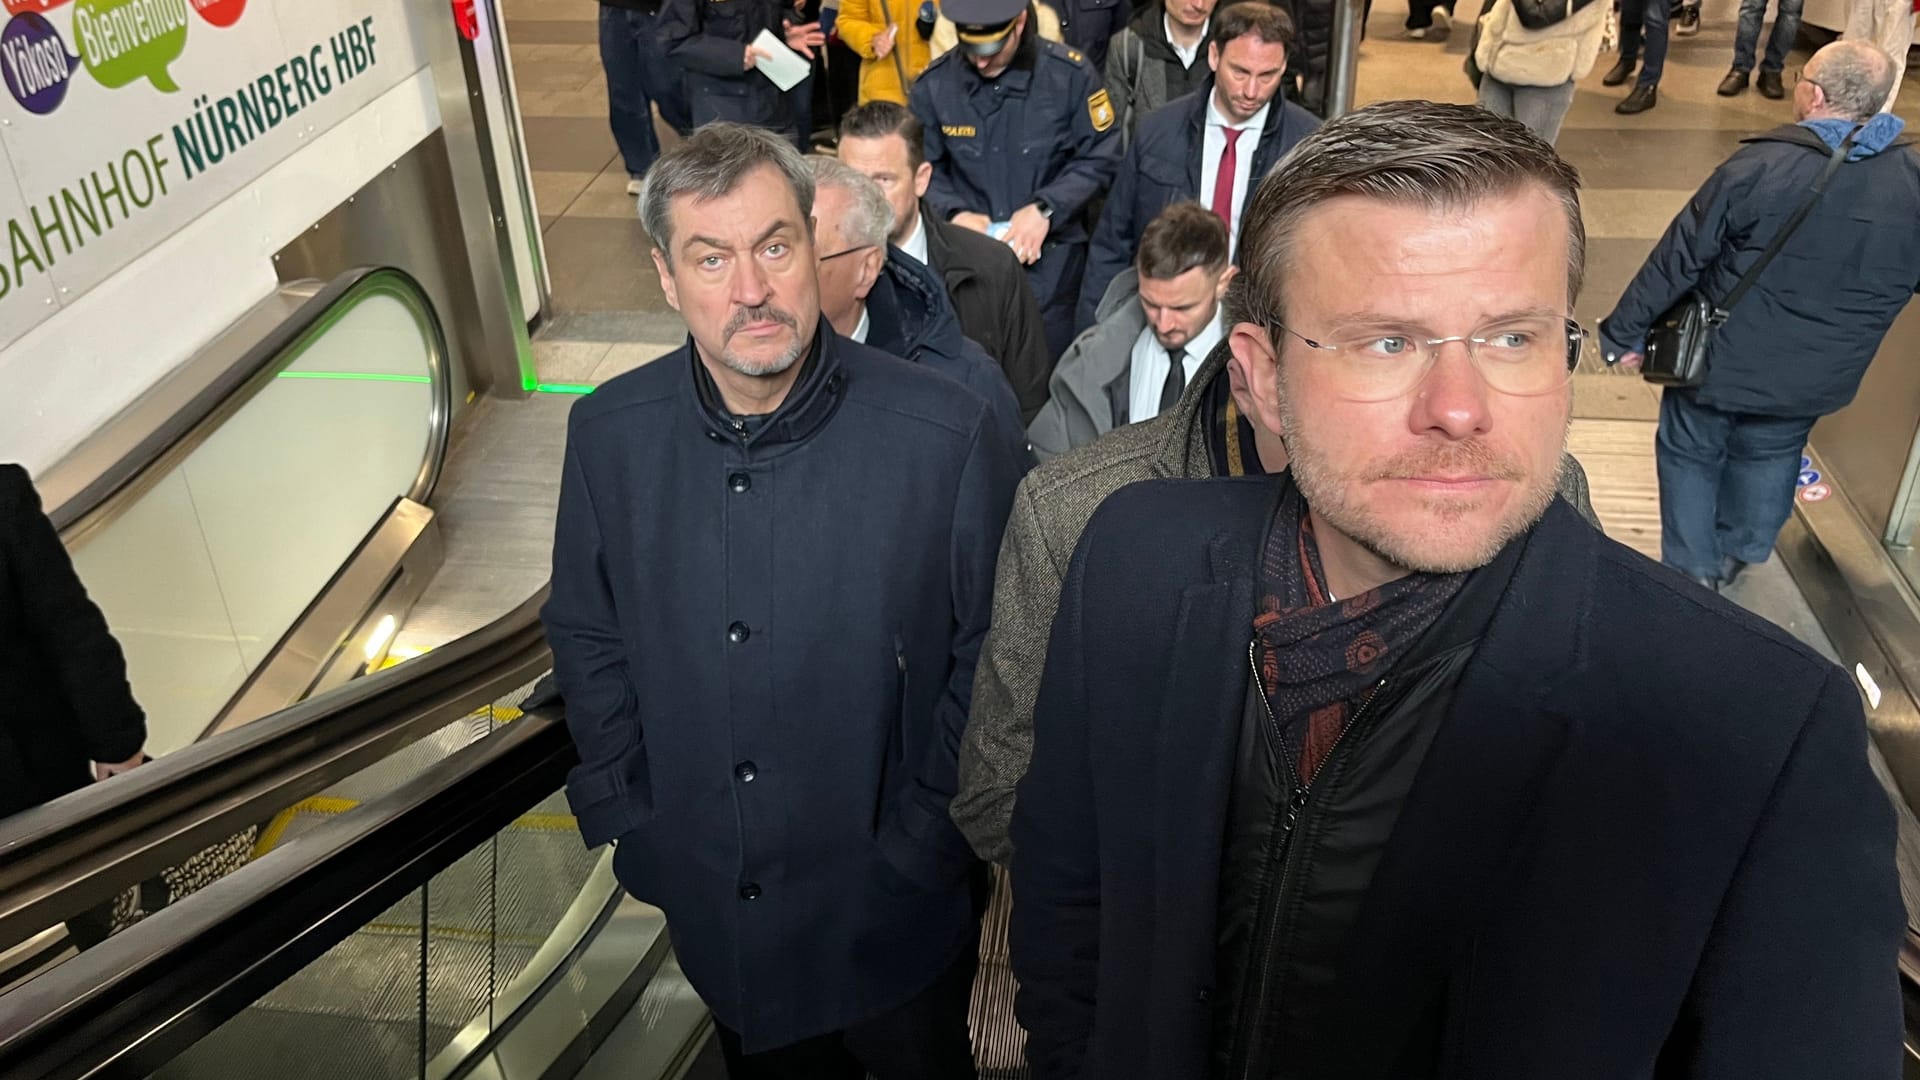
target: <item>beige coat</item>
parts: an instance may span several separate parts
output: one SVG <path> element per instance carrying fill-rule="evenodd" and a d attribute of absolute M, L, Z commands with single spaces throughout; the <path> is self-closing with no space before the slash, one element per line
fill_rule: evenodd
<path fill-rule="evenodd" d="M 1527 29 L 1515 14 L 1512 0 L 1496 0 L 1481 24 L 1474 60 L 1482 72 L 1510 86 L 1556 87 L 1581 78 L 1590 72 L 1599 54 L 1607 3 L 1595 0 L 1554 25 L 1538 31 Z"/>

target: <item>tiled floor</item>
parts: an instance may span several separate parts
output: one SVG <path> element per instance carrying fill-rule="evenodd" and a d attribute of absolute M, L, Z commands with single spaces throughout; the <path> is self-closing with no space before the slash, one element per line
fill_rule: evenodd
<path fill-rule="evenodd" d="M 583 0 L 504 0 L 511 48 L 553 281 L 556 315 L 535 345 L 544 380 L 597 382 L 680 341 L 680 327 L 664 300 L 606 122 L 605 89 L 597 54 L 597 5 Z M 1611 108 L 1626 93 L 1598 83 L 1612 56 L 1605 56 L 1580 86 L 1558 146 L 1582 172 L 1589 245 L 1587 284 L 1576 310 L 1589 324 L 1604 315 L 1674 214 L 1743 137 L 1791 119 L 1790 101 L 1770 102 L 1754 91 L 1726 100 L 1713 92 L 1730 63 L 1735 7 L 1733 0 L 1708 0 L 1701 34 L 1672 40 L 1658 107 L 1639 116 L 1619 117 Z M 1597 370 L 1579 375 L 1571 449 L 1590 472 L 1598 511 L 1610 534 L 1652 556 L 1658 551 L 1657 495 L 1651 450 L 1658 395 L 1634 377 Z M 1447 40 L 1409 41 L 1403 36 L 1404 3 L 1386 0 L 1374 6 L 1361 55 L 1359 103 L 1401 97 L 1472 101 L 1461 65 L 1477 0 L 1461 0 L 1456 32 Z M 1736 595 L 1784 624 L 1812 625 L 1782 569 L 1771 564 L 1755 569 Z M 1909 116 L 1920 103 L 1920 80 L 1907 80 L 1899 111 Z"/>

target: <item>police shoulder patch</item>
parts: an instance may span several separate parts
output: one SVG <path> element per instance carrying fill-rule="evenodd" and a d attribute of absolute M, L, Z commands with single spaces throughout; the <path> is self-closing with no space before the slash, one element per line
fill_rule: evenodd
<path fill-rule="evenodd" d="M 1115 115 L 1106 89 L 1099 89 L 1088 98 L 1088 107 L 1091 123 L 1096 132 L 1106 132 L 1115 122 Z"/>

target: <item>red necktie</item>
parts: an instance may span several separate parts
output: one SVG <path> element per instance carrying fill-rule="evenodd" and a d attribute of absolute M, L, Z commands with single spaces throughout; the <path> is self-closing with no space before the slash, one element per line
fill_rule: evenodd
<path fill-rule="evenodd" d="M 1225 144 L 1220 158 L 1211 209 L 1228 227 L 1230 236 L 1233 228 L 1234 184 L 1237 168 L 1236 142 L 1243 129 L 1223 127 L 1222 132 L 1225 139 Z"/>

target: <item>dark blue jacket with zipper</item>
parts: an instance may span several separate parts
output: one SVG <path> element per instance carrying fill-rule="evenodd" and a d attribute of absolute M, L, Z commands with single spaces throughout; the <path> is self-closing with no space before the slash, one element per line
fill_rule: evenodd
<path fill-rule="evenodd" d="M 1920 155 L 1912 135 L 1900 135 L 1881 151 L 1843 164 L 1800 227 L 1708 341 L 1706 380 L 1698 392 L 1698 403 L 1727 412 L 1810 418 L 1834 412 L 1850 402 L 1889 327 L 1920 286 Z M 1638 351 L 1656 320 L 1696 286 L 1715 302 L 1727 296 L 1802 202 L 1832 153 L 1818 134 L 1801 124 L 1788 124 L 1751 138 L 1719 167 L 1679 213 L 1600 328 L 1608 352 Z"/>

